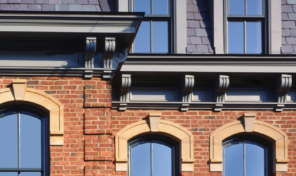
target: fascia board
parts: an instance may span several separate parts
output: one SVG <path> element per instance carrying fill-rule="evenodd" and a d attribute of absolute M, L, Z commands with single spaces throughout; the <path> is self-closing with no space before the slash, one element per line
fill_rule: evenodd
<path fill-rule="evenodd" d="M 30 32 L 51 33 L 85 33 L 89 34 L 112 33 L 116 34 L 121 33 L 136 33 L 138 29 L 140 23 L 144 15 L 143 13 L 123 13 L 111 14 L 109 15 L 105 13 L 101 14 L 99 13 L 93 14 L 85 13 L 68 13 L 70 14 L 64 13 L 60 14 L 56 13 L 47 14 L 43 13 L 16 13 L 0 13 L 0 33 L 7 32 L 15 32 L 26 33 Z"/>

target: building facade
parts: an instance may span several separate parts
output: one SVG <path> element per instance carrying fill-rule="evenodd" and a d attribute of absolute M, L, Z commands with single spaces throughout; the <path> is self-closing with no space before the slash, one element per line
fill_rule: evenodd
<path fill-rule="evenodd" d="M 0 0 L 0 142 L 0 176 L 159 176 L 207 176 L 249 176 L 253 175 L 268 176 L 292 176 L 296 174 L 295 144 L 296 140 L 296 88 L 294 84 L 296 63 L 296 1 L 292 0 L 114 0 Z"/>

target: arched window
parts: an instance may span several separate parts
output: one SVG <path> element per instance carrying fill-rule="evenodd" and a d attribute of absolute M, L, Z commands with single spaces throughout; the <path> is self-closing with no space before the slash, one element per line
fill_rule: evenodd
<path fill-rule="evenodd" d="M 271 146 L 268 141 L 267 141 L 253 137 L 247 136 L 239 136 L 228 139 L 223 142 L 224 150 L 223 155 L 224 153 L 224 164 L 223 175 L 226 176 L 267 176 L 272 175 L 272 165 L 271 150 Z"/>
<path fill-rule="evenodd" d="M 179 176 L 178 155 L 178 146 L 176 142 L 168 138 L 160 136 L 153 135 L 146 136 L 137 138 L 130 140 L 129 145 L 129 165 L 128 170 L 129 176 Z"/>
<path fill-rule="evenodd" d="M 0 112 L 0 139 L 1 143 L 0 148 L 0 176 L 43 176 L 48 175 L 48 152 L 49 140 L 48 119 L 45 114 L 36 111 L 31 109 L 19 107 L 13 108 L 7 108 L 1 111 Z"/>

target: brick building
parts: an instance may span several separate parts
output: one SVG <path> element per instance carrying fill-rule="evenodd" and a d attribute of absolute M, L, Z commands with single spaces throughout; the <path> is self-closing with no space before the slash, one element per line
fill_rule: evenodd
<path fill-rule="evenodd" d="M 0 0 L 0 142 L 0 176 L 140 176 L 152 175 L 175 176 L 179 175 L 188 176 L 241 176 L 262 175 L 291 176 L 296 175 L 295 142 L 296 128 L 296 87 L 293 83 L 295 78 L 296 54 L 296 0 L 288 0 L 147 0 Z"/>

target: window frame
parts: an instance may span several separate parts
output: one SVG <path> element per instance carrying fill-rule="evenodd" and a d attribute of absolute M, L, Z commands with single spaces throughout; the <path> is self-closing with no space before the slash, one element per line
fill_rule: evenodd
<path fill-rule="evenodd" d="M 244 0 L 245 4 L 245 14 L 243 15 L 229 15 L 229 1 L 231 0 L 224 0 L 224 23 L 223 27 L 225 32 L 224 33 L 224 50 L 226 54 L 240 54 L 244 55 L 248 54 L 255 55 L 263 55 L 268 53 L 268 33 L 269 35 L 268 26 L 268 11 L 267 7 L 268 7 L 267 0 L 262 0 L 262 15 L 247 15 L 247 1 L 249 0 Z M 244 53 L 229 53 L 228 32 L 228 22 L 230 21 L 236 21 L 243 22 L 244 24 Z M 246 22 L 249 21 L 261 21 L 261 47 L 262 53 L 246 53 L 246 38 L 247 40 L 246 31 Z"/>
<path fill-rule="evenodd" d="M 266 40 L 267 47 L 266 45 L 267 50 L 265 54 L 263 55 L 276 54 L 281 54 L 282 38 L 281 34 L 282 32 L 281 9 L 281 1 L 267 0 L 266 1 L 266 12 L 267 16 L 266 20 L 268 23 L 266 30 L 268 34 L 267 35 Z M 224 35 L 226 31 L 224 26 L 225 26 L 224 22 L 225 14 L 224 1 L 218 0 L 209 0 L 212 23 L 213 39 L 214 50 L 215 54 L 225 54 L 227 53 L 225 49 L 225 39 Z"/>
<path fill-rule="evenodd" d="M 174 36 L 173 38 L 174 30 L 174 24 L 175 22 L 174 17 L 174 13 L 175 1 L 173 0 L 168 0 L 168 8 L 169 14 L 167 15 L 160 14 L 158 15 L 154 15 L 152 14 L 153 10 L 153 0 L 149 0 L 150 2 L 151 9 L 150 10 L 150 14 L 147 15 L 145 14 L 142 22 L 150 21 L 150 52 L 146 53 L 137 52 L 137 54 L 169 54 L 174 53 Z M 164 21 L 168 22 L 168 51 L 167 53 L 163 53 L 153 52 L 152 31 L 153 30 L 152 23 L 154 21 Z M 135 5 L 134 7 L 135 1 L 136 0 L 129 0 L 129 11 L 134 12 L 135 10 Z M 135 53 L 135 46 L 133 42 L 130 52 L 133 53 Z"/>
<path fill-rule="evenodd" d="M 223 154 L 222 152 L 223 157 L 223 161 L 225 161 L 225 150 L 226 148 L 239 143 L 243 143 L 244 147 L 243 151 L 244 151 L 243 157 L 244 163 L 243 170 L 244 168 L 244 174 L 242 175 L 246 176 L 245 159 L 246 161 L 245 144 L 247 143 L 257 145 L 260 147 L 264 148 L 264 152 L 265 168 L 265 172 L 264 176 L 272 176 L 273 174 L 273 168 L 272 145 L 269 141 L 265 140 L 267 139 L 259 138 L 256 136 L 245 134 L 241 135 L 237 135 L 232 137 L 230 137 L 224 140 L 223 141 L 222 146 L 223 144 Z M 223 169 L 222 176 L 226 176 L 225 173 L 225 162 L 223 162 Z"/>
<path fill-rule="evenodd" d="M 173 27 L 174 31 L 171 35 L 173 43 L 173 50 L 170 54 L 184 54 L 186 53 L 187 43 L 187 4 L 186 0 L 171 0 L 173 5 L 172 12 L 173 16 L 172 16 L 174 23 Z M 132 4 L 130 0 L 116 0 L 117 10 L 119 12 L 132 12 L 132 9 L 129 7 L 132 7 Z"/>
<path fill-rule="evenodd" d="M 17 172 L 19 176 L 21 171 L 22 172 L 40 172 L 42 176 L 49 176 L 50 172 L 49 165 L 50 154 L 49 156 L 50 147 L 49 149 L 50 144 L 50 140 L 49 135 L 50 135 L 49 128 L 49 121 L 48 114 L 46 114 L 40 111 L 35 108 L 27 107 L 23 107 L 19 105 L 12 107 L 5 107 L 0 110 L 0 118 L 3 117 L 13 114 L 18 114 L 18 121 L 20 117 L 20 113 L 29 115 L 39 119 L 41 119 L 42 138 L 41 143 L 42 141 L 41 148 L 42 146 L 41 153 L 41 160 L 42 162 L 41 169 L 35 168 L 19 168 L 20 162 L 20 142 L 18 142 L 18 164 L 18 168 L 1 168 L 0 166 L 0 173 L 3 172 Z M 20 127 L 18 123 L 18 141 L 20 140 Z"/>
<path fill-rule="evenodd" d="M 153 143 L 157 143 L 170 147 L 172 150 L 172 170 L 173 176 L 177 176 L 180 174 L 179 158 L 179 143 L 167 137 L 161 135 L 149 134 L 151 135 L 146 135 L 138 137 L 136 137 L 128 141 L 128 168 L 127 173 L 128 176 L 132 176 L 131 172 L 131 150 L 132 148 L 138 146 L 141 141 L 145 141 L 145 143 L 150 143 L 151 146 Z M 152 155 L 153 150 L 151 147 L 150 155 Z M 151 168 L 151 174 L 152 176 L 153 171 Z M 151 161 L 151 166 L 152 168 L 152 159 Z"/>

